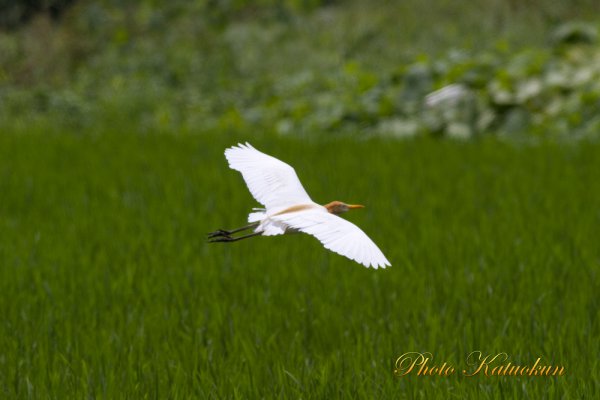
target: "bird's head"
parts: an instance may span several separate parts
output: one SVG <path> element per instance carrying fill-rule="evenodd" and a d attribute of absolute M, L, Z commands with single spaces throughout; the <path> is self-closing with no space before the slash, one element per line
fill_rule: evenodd
<path fill-rule="evenodd" d="M 327 212 L 337 215 L 341 214 L 348 211 L 352 209 L 362 208 L 366 207 L 362 205 L 356 205 L 348 204 L 338 201 L 333 201 L 323 206 L 329 211 Z"/>

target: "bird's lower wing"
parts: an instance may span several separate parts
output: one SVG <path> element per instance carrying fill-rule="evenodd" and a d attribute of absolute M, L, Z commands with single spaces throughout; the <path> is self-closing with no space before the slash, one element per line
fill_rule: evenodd
<path fill-rule="evenodd" d="M 249 143 L 227 148 L 225 154 L 231 168 L 241 173 L 253 197 L 268 209 L 275 209 L 288 206 L 292 204 L 310 204 L 312 201 L 302 185 L 294 169 L 289 165 L 252 147 Z"/>
<path fill-rule="evenodd" d="M 374 268 L 390 266 L 391 264 L 377 246 L 362 230 L 352 223 L 346 220 L 322 210 L 303 210 L 303 211 L 287 213 L 270 217 L 300 231 L 314 236 L 328 249 L 355 261 L 365 266 Z"/>

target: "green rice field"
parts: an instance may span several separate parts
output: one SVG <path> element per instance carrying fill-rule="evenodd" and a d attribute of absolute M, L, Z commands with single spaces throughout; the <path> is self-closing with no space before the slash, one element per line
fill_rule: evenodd
<path fill-rule="evenodd" d="M 305 140 L 281 137 L 202 134 L 193 135 L 125 134 L 108 133 L 83 135 L 34 133 L 0 134 L 0 399 L 313 399 L 355 398 L 360 399 L 508 399 L 591 399 L 600 397 L 600 145 L 596 143 L 519 145 L 486 138 L 467 142 L 422 138 L 407 140 L 332 138 Z M 225 148 L 243 141 L 294 166 L 310 196 L 319 203 L 338 200 L 367 205 L 365 209 L 346 214 L 378 244 L 393 266 L 384 270 L 368 269 L 324 249 L 316 239 L 306 235 L 260 237 L 230 244 L 205 242 L 208 231 L 241 226 L 255 203 L 238 172 L 229 169 L 223 154 Z M 564 366 L 563 376 L 463 376 L 469 353 L 507 354 L 513 364 L 532 365 L 539 357 L 544 364 Z M 394 376 L 396 360 L 406 352 L 430 352 L 435 363 L 456 365 L 456 373 L 449 376 Z"/>

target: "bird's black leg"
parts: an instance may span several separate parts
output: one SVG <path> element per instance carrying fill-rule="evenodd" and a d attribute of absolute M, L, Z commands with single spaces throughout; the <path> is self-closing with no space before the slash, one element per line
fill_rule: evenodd
<path fill-rule="evenodd" d="M 238 237 L 232 237 L 228 235 L 218 237 L 214 238 L 208 241 L 211 243 L 222 242 L 233 242 L 244 239 L 260 235 L 263 233 L 261 232 L 255 232 L 253 233 Z"/>
<path fill-rule="evenodd" d="M 234 229 L 232 230 L 226 230 L 220 229 L 216 231 L 209 233 L 208 236 L 209 239 L 217 237 L 229 237 L 231 234 L 255 228 L 258 226 L 259 222 L 255 222 L 243 227 Z"/>

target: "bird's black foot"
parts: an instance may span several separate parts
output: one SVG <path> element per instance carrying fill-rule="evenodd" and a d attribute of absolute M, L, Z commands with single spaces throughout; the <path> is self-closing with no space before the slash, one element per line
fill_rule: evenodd
<path fill-rule="evenodd" d="M 249 234 L 243 236 L 233 237 L 228 234 L 223 234 L 212 236 L 214 237 L 209 237 L 209 243 L 226 242 L 233 242 L 244 239 L 260 235 L 262 235 L 262 231 L 258 232 L 256 232 Z"/>
<path fill-rule="evenodd" d="M 219 230 L 209 233 L 208 236 L 209 239 L 213 238 L 222 237 L 228 237 L 233 233 L 231 232 L 226 230 L 220 229 Z"/>
<path fill-rule="evenodd" d="M 222 236 L 216 237 L 209 239 L 208 243 L 226 242 L 230 242 L 238 240 L 237 239 L 227 235 Z"/>

